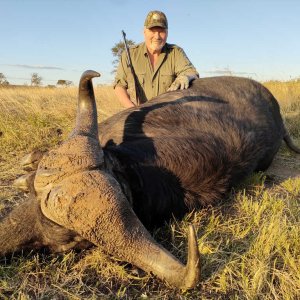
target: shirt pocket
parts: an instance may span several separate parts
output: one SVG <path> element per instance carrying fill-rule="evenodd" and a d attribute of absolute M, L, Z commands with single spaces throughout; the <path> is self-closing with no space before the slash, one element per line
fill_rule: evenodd
<path fill-rule="evenodd" d="M 136 72 L 136 75 L 139 83 L 143 88 L 145 84 L 145 72 Z"/>
<path fill-rule="evenodd" d="M 166 91 L 168 89 L 175 79 L 175 75 L 169 72 L 161 72 L 160 75 L 160 81 L 162 85 L 163 90 L 162 92 Z"/>

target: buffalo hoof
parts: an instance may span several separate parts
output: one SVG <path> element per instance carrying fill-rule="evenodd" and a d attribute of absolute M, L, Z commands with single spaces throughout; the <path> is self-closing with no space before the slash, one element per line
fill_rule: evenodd
<path fill-rule="evenodd" d="M 44 154 L 45 153 L 39 150 L 35 150 L 30 153 L 26 155 L 22 158 L 20 163 L 22 167 L 22 169 L 29 172 L 37 169 L 38 164 L 43 156 Z"/>
<path fill-rule="evenodd" d="M 34 190 L 34 180 L 36 172 L 32 172 L 21 176 L 13 181 L 13 186 L 23 191 L 29 192 L 30 191 Z"/>
<path fill-rule="evenodd" d="M 13 181 L 13 186 L 25 192 L 34 191 L 34 181 L 37 167 L 44 154 L 44 152 L 39 150 L 35 150 L 30 153 L 26 155 L 21 159 L 20 164 L 23 170 L 29 173 L 24 175 L 23 175 Z"/>

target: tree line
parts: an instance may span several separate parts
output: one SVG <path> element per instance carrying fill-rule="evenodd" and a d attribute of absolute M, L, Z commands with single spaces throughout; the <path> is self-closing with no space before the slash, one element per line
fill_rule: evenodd
<path fill-rule="evenodd" d="M 31 74 L 30 85 L 33 86 L 37 86 L 37 87 L 42 85 L 42 82 L 43 78 L 37 73 L 33 73 Z M 9 86 L 10 84 L 5 75 L 3 74 L 5 73 L 0 73 L 0 86 Z M 69 80 L 67 80 L 59 79 L 56 84 L 58 86 L 72 86 L 73 84 L 73 82 Z M 27 85 L 26 83 L 25 85 Z"/>

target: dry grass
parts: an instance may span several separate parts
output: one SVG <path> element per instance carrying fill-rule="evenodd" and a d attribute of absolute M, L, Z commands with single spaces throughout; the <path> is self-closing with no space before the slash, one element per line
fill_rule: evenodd
<path fill-rule="evenodd" d="M 264 85 L 271 90 L 275 97 L 279 102 L 281 106 L 281 111 L 285 118 L 290 133 L 294 136 L 300 137 L 300 80 L 296 81 L 282 82 L 273 81 L 267 82 Z"/>
<path fill-rule="evenodd" d="M 0 167 L 4 168 L 6 172 L 1 171 L 2 180 L 16 173 L 20 156 L 31 151 L 36 148 L 43 149 L 48 149 L 62 140 L 67 136 L 74 124 L 74 119 L 76 111 L 77 92 L 77 88 L 56 89 L 38 88 L 23 88 L 9 89 L 2 88 L 0 91 L 0 134 L 1 138 L 0 149 Z M 98 117 L 99 121 L 103 120 L 120 110 L 121 107 L 113 96 L 113 91 L 112 87 L 95 88 L 98 108 Z"/>
<path fill-rule="evenodd" d="M 42 253 L 32 253 L 12 257 L 10 261 L 0 259 L 0 299 L 295 299 L 300 298 L 300 209 L 300 179 L 288 179 L 275 185 L 265 184 L 264 174 L 255 174 L 236 191 L 232 193 L 230 201 L 220 207 L 212 208 L 188 215 L 181 221 L 174 221 L 154 233 L 155 238 L 181 260 L 185 260 L 186 246 L 186 232 L 188 223 L 194 223 L 198 230 L 198 243 L 202 258 L 201 283 L 192 291 L 180 291 L 172 289 L 153 277 L 115 259 L 96 248 L 78 253 L 72 251 L 62 255 L 49 255 Z M 4 214 L 6 209 L 25 198 L 24 194 L 11 187 L 12 180 L 22 173 L 18 164 L 20 157 L 36 148 L 48 149 L 63 140 L 68 134 L 73 126 L 76 107 L 77 88 L 65 89 L 0 89 L 0 214 Z M 265 84 L 279 100 L 290 131 L 299 142 L 300 134 L 300 83 L 269 82 Z M 113 96 L 112 87 L 102 87 L 95 90 L 98 106 L 99 119 L 103 120 L 121 109 Z"/>

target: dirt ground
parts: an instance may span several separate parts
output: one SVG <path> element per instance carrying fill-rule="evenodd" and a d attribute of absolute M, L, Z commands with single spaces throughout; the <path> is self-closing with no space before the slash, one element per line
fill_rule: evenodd
<path fill-rule="evenodd" d="M 283 181 L 289 178 L 300 178 L 300 155 L 298 154 L 292 154 L 289 156 L 278 153 L 274 159 L 271 165 L 267 171 L 266 170 L 266 174 L 271 180 L 278 181 Z"/>

